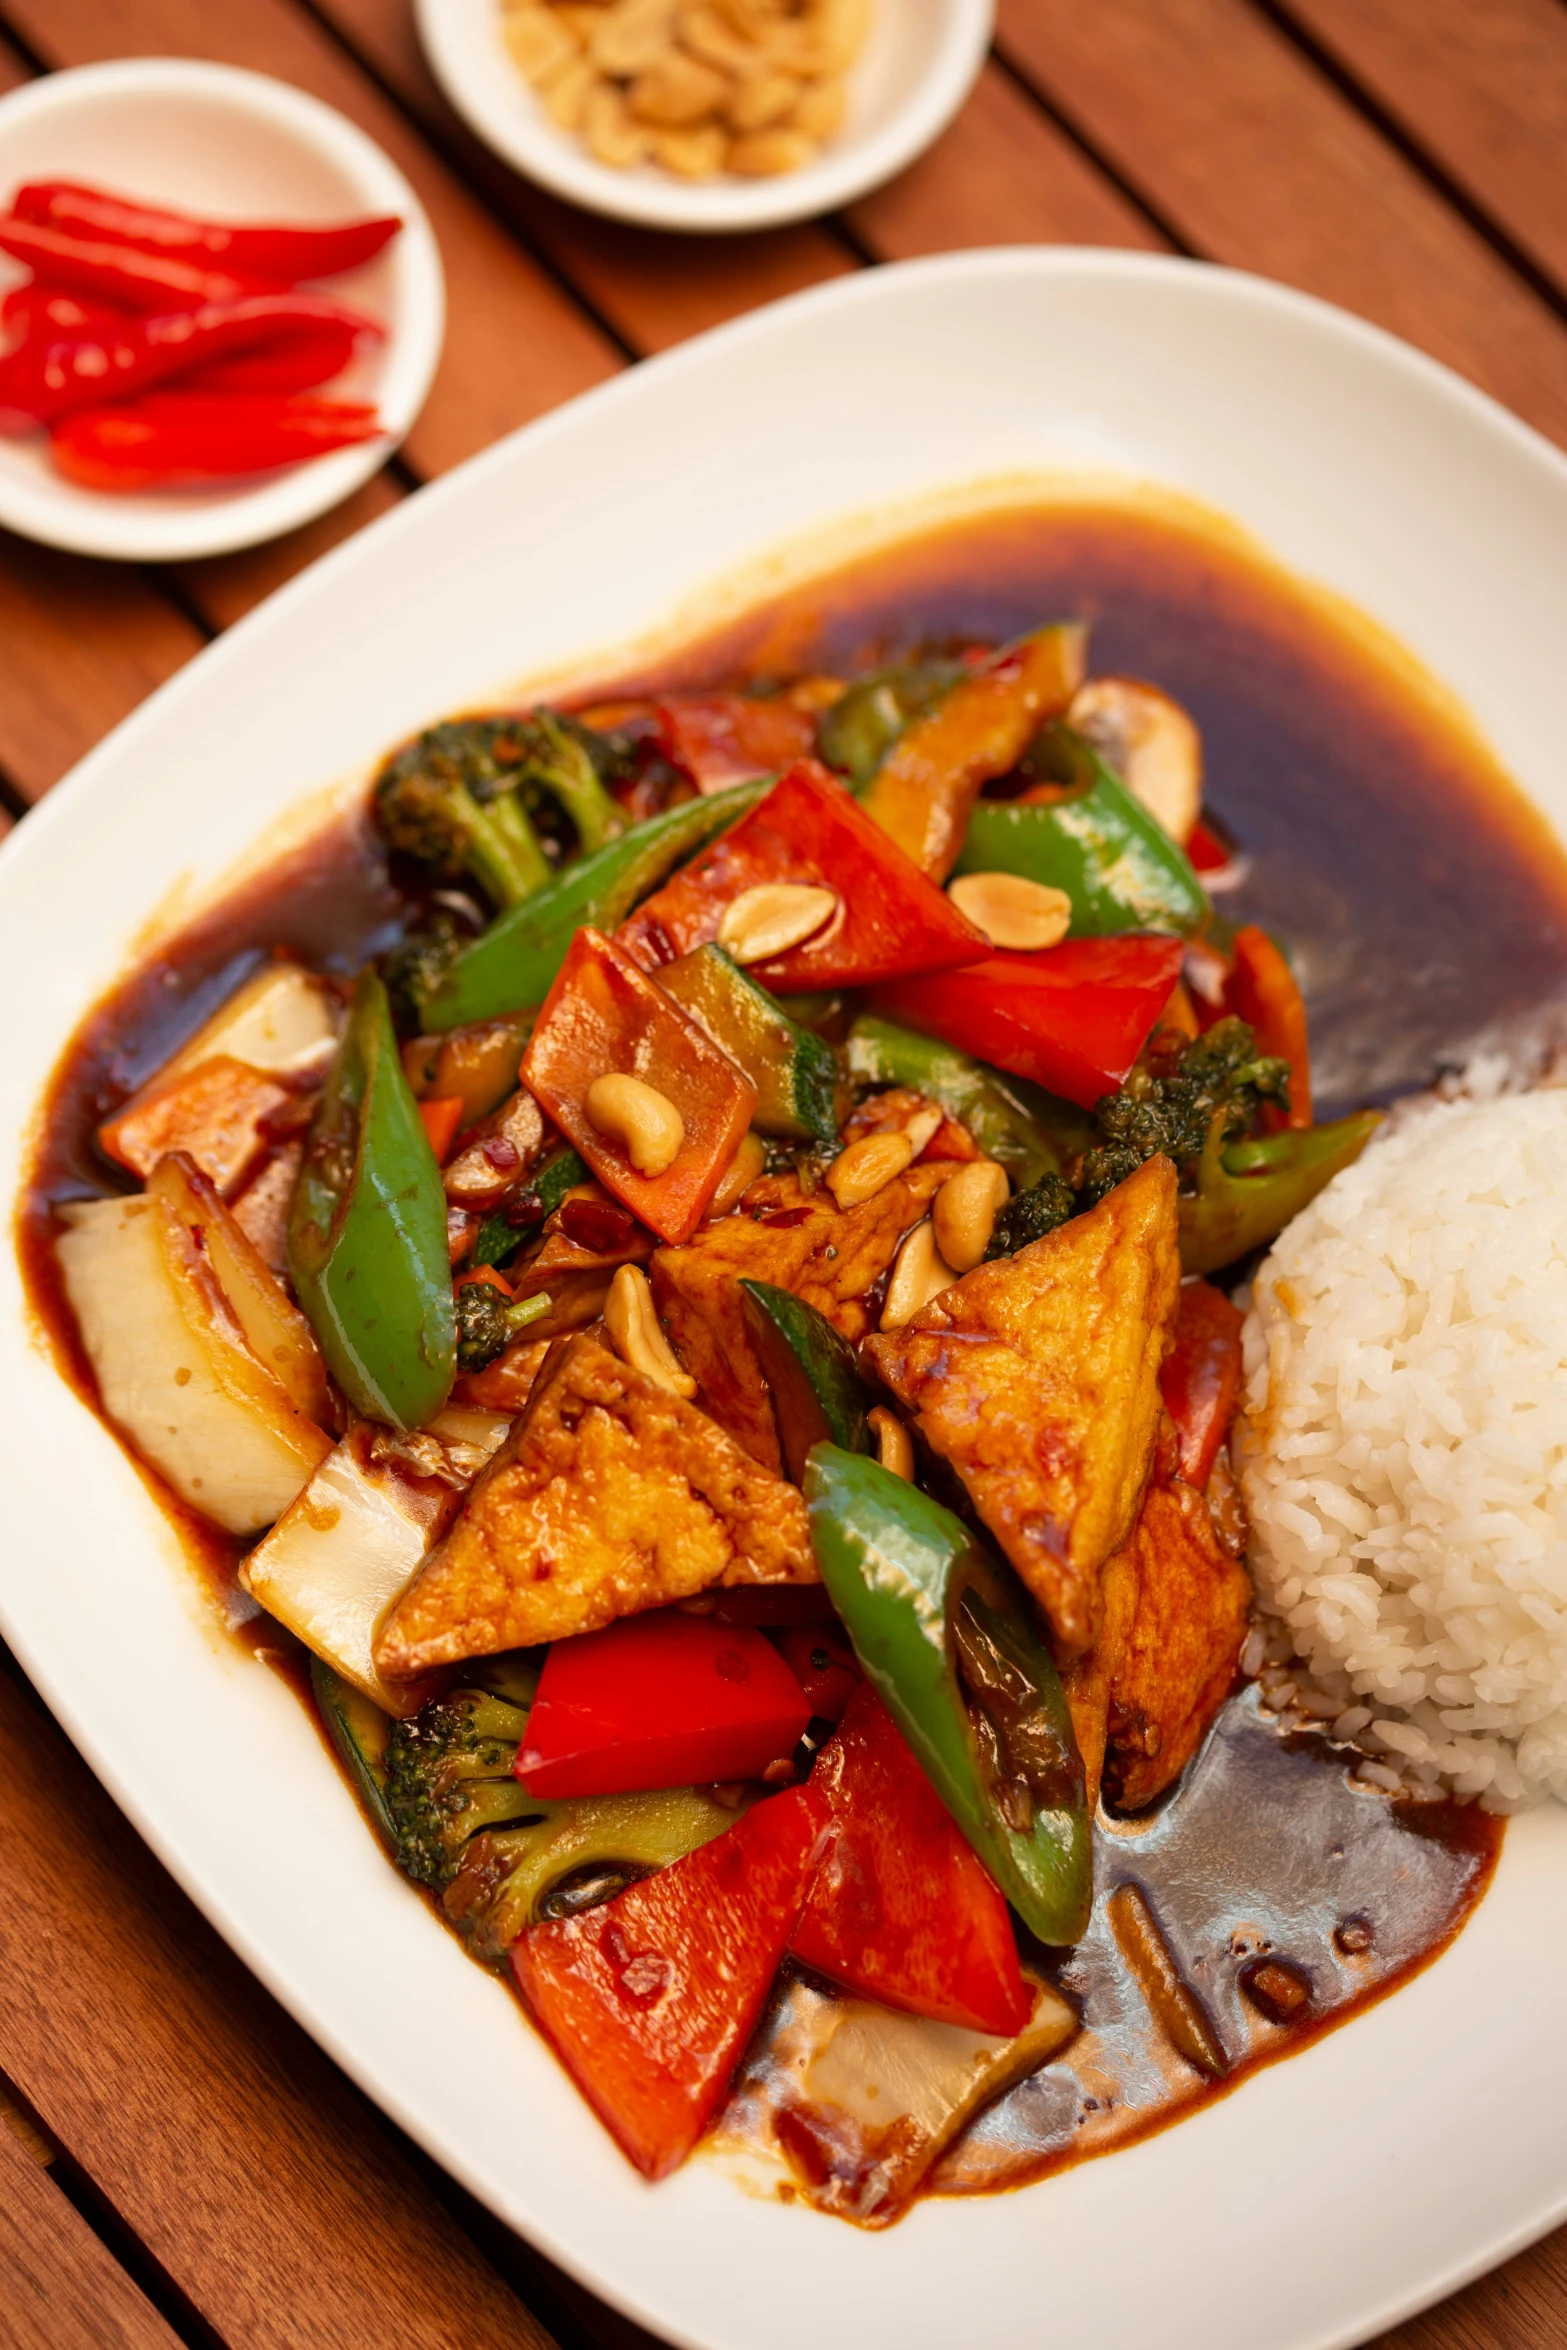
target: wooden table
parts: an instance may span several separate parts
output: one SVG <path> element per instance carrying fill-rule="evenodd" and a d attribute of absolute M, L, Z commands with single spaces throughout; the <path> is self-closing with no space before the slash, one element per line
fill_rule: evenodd
<path fill-rule="evenodd" d="M 0 0 L 0 91 L 48 70 L 136 52 L 214 57 L 283 77 L 338 106 L 395 155 L 429 208 L 449 276 L 449 341 L 429 404 L 399 457 L 346 507 L 276 546 L 163 571 L 95 565 L 0 536 L 0 830 L 16 819 L 157 683 L 316 554 L 490 441 L 647 354 L 773 297 L 884 260 L 988 243 L 1053 242 L 1173 250 L 1266 273 L 1336 301 L 1410 338 L 1567 445 L 1567 6 L 1544 0 L 1001 0 L 997 49 L 961 119 L 910 173 L 841 217 L 747 239 L 683 241 L 629 231 L 572 213 L 513 177 L 468 138 L 435 92 L 415 40 L 409 0 Z M 236 2350 L 632 2349 L 650 2342 L 492 2222 L 368 2106 L 230 1955 L 122 1819 L 0 1650 L 0 2121 L 0 2345 L 5 2350 L 148 2350 L 181 2342 Z M 1383 2342 L 1387 2350 L 1543 2350 L 1567 2336 L 1567 2229 Z"/>

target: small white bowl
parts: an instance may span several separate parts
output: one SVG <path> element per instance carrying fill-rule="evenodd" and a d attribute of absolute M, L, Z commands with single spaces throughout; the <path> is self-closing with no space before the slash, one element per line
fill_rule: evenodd
<path fill-rule="evenodd" d="M 425 399 L 445 334 L 444 278 L 433 233 L 412 188 L 383 151 L 339 113 L 283 82 L 226 66 L 180 58 L 105 63 L 53 74 L 0 99 L 0 208 L 28 179 L 76 179 L 172 208 L 225 220 L 308 222 L 397 213 L 404 229 L 374 261 L 321 287 L 383 323 L 387 336 L 322 396 L 376 399 L 387 429 L 378 439 L 232 485 L 120 494 L 92 492 L 66 481 L 53 467 L 43 434 L 0 438 L 0 523 L 27 537 L 84 554 L 125 560 L 178 561 L 229 551 L 284 534 L 343 501 L 379 468 L 409 430 Z M 0 253 L 0 294 L 28 273 Z"/>
<path fill-rule="evenodd" d="M 895 175 L 936 139 L 962 105 L 984 62 L 993 25 L 995 0 L 876 0 L 867 46 L 851 71 L 846 122 L 815 161 L 795 172 L 758 181 L 727 176 L 690 183 L 651 165 L 622 172 L 596 161 L 576 137 L 553 124 L 502 41 L 500 0 L 415 0 L 417 21 L 432 66 L 453 105 L 485 141 L 515 168 L 573 204 L 646 227 L 710 233 L 755 230 L 834 211 Z"/>

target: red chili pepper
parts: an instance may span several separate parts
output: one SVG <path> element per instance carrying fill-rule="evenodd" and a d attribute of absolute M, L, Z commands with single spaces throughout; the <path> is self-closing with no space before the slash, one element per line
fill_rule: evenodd
<path fill-rule="evenodd" d="M 585 1914 L 533 1926 L 511 1948 L 512 1965 L 527 2004 L 577 2085 L 631 2161 L 649 2178 L 664 2178 L 686 2158 L 717 2111 L 760 2013 L 832 1830 L 830 1806 L 809 1784 L 755 1805 L 734 1827 L 683 1859 Z"/>
<path fill-rule="evenodd" d="M 708 1035 L 610 939 L 591 927 L 578 930 L 540 1012 L 521 1064 L 521 1079 L 602 1183 L 662 1239 L 675 1244 L 690 1238 L 750 1123 L 757 1099 L 755 1087 Z M 683 1139 L 673 1162 L 657 1176 L 637 1172 L 624 1146 L 601 1131 L 587 1114 L 586 1097 L 593 1080 L 612 1073 L 639 1075 L 674 1105 L 683 1122 Z"/>
<path fill-rule="evenodd" d="M 1220 870 L 1232 862 L 1233 853 L 1220 838 L 1206 823 L 1199 819 L 1195 824 L 1185 844 L 1187 857 L 1196 871 L 1204 873 Z"/>
<path fill-rule="evenodd" d="M 852 1648 L 841 1631 L 804 1627 L 779 1631 L 776 1645 L 803 1692 L 812 1718 L 838 1723 L 863 1678 Z"/>
<path fill-rule="evenodd" d="M 529 1793 L 543 1797 L 596 1796 L 762 1776 L 771 1763 L 788 1760 L 811 1719 L 811 1708 L 788 1664 L 764 1634 L 669 1610 L 622 1619 L 605 1630 L 557 1642 L 548 1652 L 514 1771 Z"/>
<path fill-rule="evenodd" d="M 348 367 L 363 329 L 343 323 L 295 332 L 259 349 L 196 366 L 178 378 L 181 388 L 214 393 L 287 393 L 312 390 L 331 381 Z"/>
<path fill-rule="evenodd" d="M 300 333 L 313 334 L 323 328 L 379 336 L 379 327 L 319 297 L 285 293 L 126 320 L 111 335 L 46 343 L 34 337 L 0 360 L 0 409 L 43 422 L 126 399 L 186 372 L 202 363 L 286 341 Z"/>
<path fill-rule="evenodd" d="M 665 757 L 707 792 L 790 766 L 811 754 L 816 733 L 811 718 L 782 699 L 749 697 L 737 694 L 677 695 L 664 697 L 652 705 L 658 744 Z"/>
<path fill-rule="evenodd" d="M 94 338 L 104 341 L 124 329 L 133 314 L 114 306 L 35 279 L 11 287 L 0 303 L 0 322 L 22 339 L 38 339 L 48 344 Z"/>
<path fill-rule="evenodd" d="M 878 990 L 877 1005 L 891 1016 L 1087 1108 L 1123 1083 L 1170 997 L 1182 964 L 1182 941 L 1156 934 L 1076 939 L 1037 953 L 995 954 L 958 972 L 906 980 Z"/>
<path fill-rule="evenodd" d="M 839 906 L 816 937 L 751 970 L 771 990 L 799 991 L 857 985 L 976 962 L 989 951 L 984 939 L 826 769 L 804 759 L 787 772 L 761 802 L 634 912 L 616 936 L 649 969 L 716 938 L 725 908 L 742 892 L 764 883 L 793 882 L 825 887 L 838 894 Z"/>
<path fill-rule="evenodd" d="M 1226 1008 L 1253 1027 L 1260 1053 L 1287 1059 L 1291 1067 L 1289 1111 L 1265 1103 L 1263 1122 L 1266 1130 L 1309 1129 L 1313 1121 L 1307 1019 L 1301 992 L 1279 948 L 1263 929 L 1251 924 L 1238 931 L 1234 941 L 1234 964 L 1226 991 Z"/>
<path fill-rule="evenodd" d="M 258 395 L 250 398 L 171 392 L 154 394 L 134 404 L 86 412 L 63 419 L 51 431 L 51 453 L 60 471 L 83 487 L 109 491 L 132 491 L 165 483 L 258 472 L 301 461 L 376 437 L 384 430 L 373 406 Z"/>
<path fill-rule="evenodd" d="M 146 253 L 127 245 L 82 238 L 11 215 L 0 220 L 0 249 L 29 264 L 42 279 L 134 311 L 145 312 L 187 308 L 288 290 L 280 280 L 233 273 Z"/>
<path fill-rule="evenodd" d="M 466 1105 L 461 1097 L 435 1097 L 418 1102 L 418 1111 L 438 1165 L 444 1165 L 464 1118 Z"/>
<path fill-rule="evenodd" d="M 1180 1445 L 1179 1474 L 1186 1483 L 1205 1488 L 1234 1414 L 1242 1367 L 1241 1333 L 1244 1317 L 1226 1297 L 1204 1280 L 1186 1281 L 1181 1288 L 1172 1348 L 1159 1373 L 1160 1394 L 1177 1430 Z"/>
<path fill-rule="evenodd" d="M 353 269 L 374 257 L 402 228 L 400 217 L 389 216 L 318 227 L 220 224 L 138 204 L 75 182 L 40 182 L 27 184 L 17 194 L 13 208 L 19 218 L 171 259 L 293 284 L 303 279 L 331 276 Z"/>
<path fill-rule="evenodd" d="M 840 1832 L 813 1883 L 791 1943 L 794 1957 L 832 1979 L 891 2006 L 983 2032 L 1016 2035 L 1030 2017 L 1032 1999 L 1022 1976 L 1007 1904 L 937 1796 L 873 1688 L 861 1684 L 809 1782 L 826 1794 Z"/>

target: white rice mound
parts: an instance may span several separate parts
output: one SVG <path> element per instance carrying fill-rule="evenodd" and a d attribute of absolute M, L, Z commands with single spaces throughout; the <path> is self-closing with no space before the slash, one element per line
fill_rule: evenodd
<path fill-rule="evenodd" d="M 1441 1782 L 1500 1811 L 1567 1794 L 1567 1092 L 1549 1090 L 1484 1101 L 1436 1101 L 1404 1116 L 1283 1232 L 1259 1272 L 1245 1328 L 1245 1395 L 1236 1448 L 1253 1529 L 1252 1564 L 1263 1605 L 1284 1619 L 1290 1642 L 1328 1698 L 1312 1708 L 1325 1716 L 1341 1701 L 1343 1726 L 1417 1788 Z"/>

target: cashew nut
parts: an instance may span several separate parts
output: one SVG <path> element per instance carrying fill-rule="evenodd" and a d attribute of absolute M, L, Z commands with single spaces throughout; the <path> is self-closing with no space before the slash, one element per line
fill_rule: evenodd
<path fill-rule="evenodd" d="M 689 1399 L 696 1394 L 696 1382 L 681 1367 L 658 1320 L 647 1278 L 640 1268 L 626 1263 L 618 1268 L 611 1282 L 604 1309 L 604 1322 L 615 1347 L 629 1366 L 672 1394 Z"/>
<path fill-rule="evenodd" d="M 764 1170 L 766 1154 L 761 1138 L 750 1130 L 741 1139 L 734 1157 L 721 1178 L 709 1204 L 707 1214 L 709 1218 L 721 1217 L 737 1206 L 744 1193 Z"/>
<path fill-rule="evenodd" d="M 898 1253 L 886 1294 L 880 1326 L 883 1331 L 901 1328 L 958 1277 L 939 1252 L 932 1222 L 928 1217 L 909 1233 Z"/>
<path fill-rule="evenodd" d="M 615 1072 L 594 1080 L 588 1088 L 585 1105 L 590 1121 L 601 1134 L 621 1143 L 634 1170 L 647 1177 L 656 1177 L 666 1172 L 679 1154 L 685 1138 L 684 1122 L 676 1106 L 663 1094 L 637 1077 Z"/>
<path fill-rule="evenodd" d="M 720 922 L 716 941 L 742 966 L 765 961 L 811 939 L 837 912 L 839 901 L 834 891 L 815 885 L 784 883 L 761 884 L 743 891 L 727 905 Z"/>
<path fill-rule="evenodd" d="M 957 1274 L 964 1274 L 982 1262 L 990 1242 L 998 1212 L 1009 1196 L 1009 1181 L 1003 1168 L 993 1160 L 981 1159 L 961 1165 L 936 1196 L 932 1209 L 932 1224 L 941 1255 Z"/>
<path fill-rule="evenodd" d="M 914 1473 L 914 1451 L 911 1437 L 905 1424 L 888 1408 L 878 1405 L 867 1414 L 867 1423 L 876 1437 L 878 1457 L 881 1466 L 902 1479 L 912 1481 Z"/>

